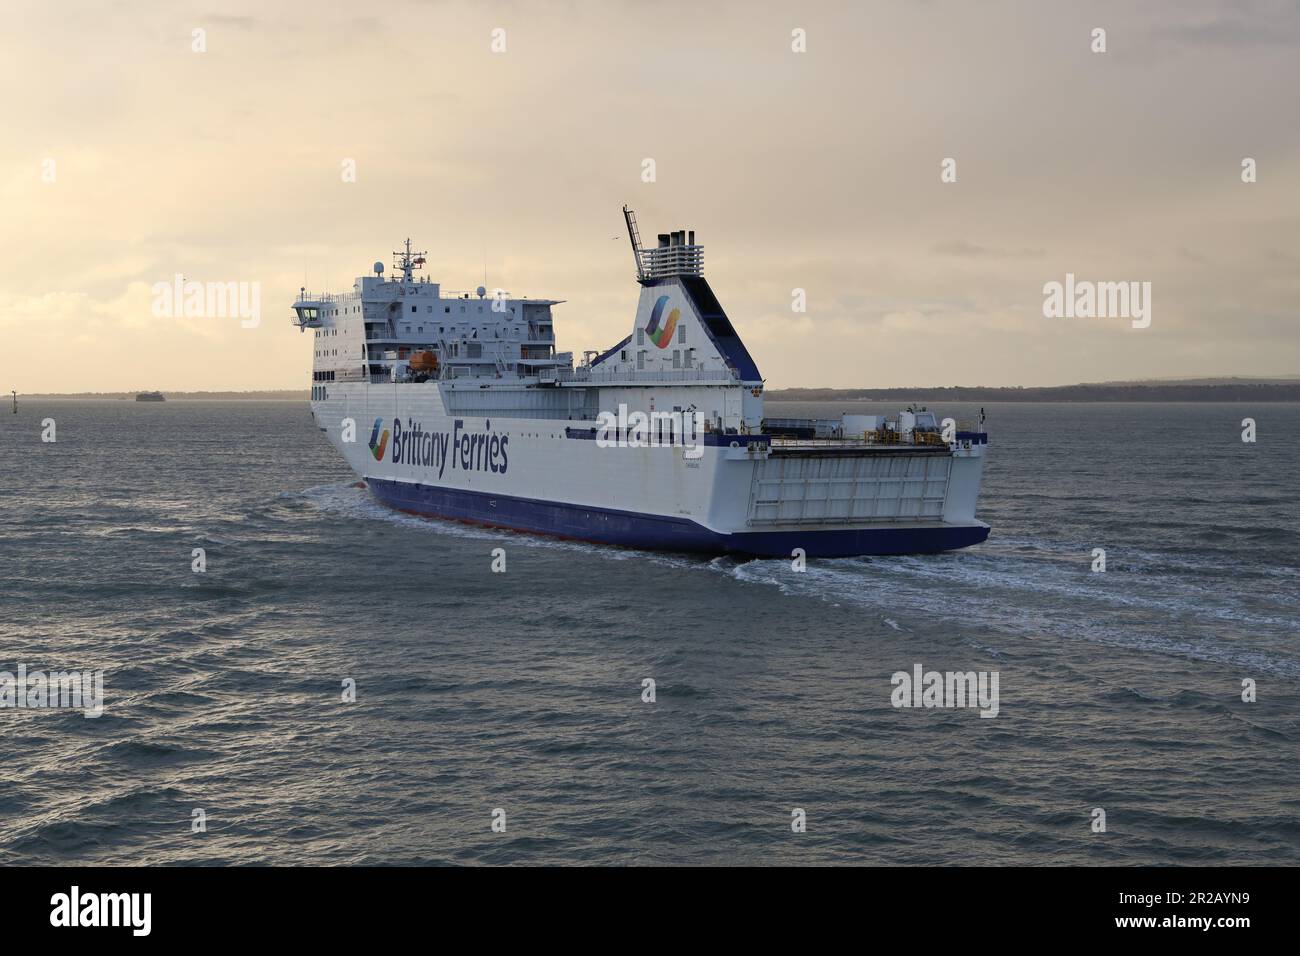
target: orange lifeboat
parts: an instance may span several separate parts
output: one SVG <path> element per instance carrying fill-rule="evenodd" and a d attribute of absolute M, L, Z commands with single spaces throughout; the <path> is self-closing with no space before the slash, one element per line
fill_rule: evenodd
<path fill-rule="evenodd" d="M 437 371 L 438 365 L 438 359 L 436 353 L 426 350 L 420 350 L 412 353 L 409 360 L 409 367 L 414 372 L 423 372 L 432 373 Z"/>

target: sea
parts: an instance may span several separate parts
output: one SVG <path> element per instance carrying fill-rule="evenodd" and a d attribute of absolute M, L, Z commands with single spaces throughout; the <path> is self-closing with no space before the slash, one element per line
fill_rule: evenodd
<path fill-rule="evenodd" d="M 1300 404 L 998 404 L 984 407 L 991 439 L 978 515 L 993 527 L 986 544 L 939 555 L 796 561 L 651 553 L 491 530 L 393 513 L 374 501 L 315 427 L 306 403 L 23 400 L 0 413 L 0 672 L 101 671 L 103 710 L 0 706 L 0 864 L 301 864 L 898 865 L 1289 864 L 1300 856 Z M 898 706 L 899 677 L 916 669 L 997 677 L 997 715 L 971 707 Z M 768 403 L 768 415 L 829 417 L 886 410 L 872 403 Z M 955 406 L 939 414 L 974 419 L 979 407 Z"/>

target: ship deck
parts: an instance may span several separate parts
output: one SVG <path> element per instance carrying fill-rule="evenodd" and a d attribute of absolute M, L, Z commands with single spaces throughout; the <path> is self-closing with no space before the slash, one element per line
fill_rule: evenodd
<path fill-rule="evenodd" d="M 803 457 L 914 456 L 918 455 L 941 456 L 951 454 L 951 449 L 945 444 L 917 444 L 881 443 L 847 439 L 801 439 L 773 438 L 770 444 L 772 457 Z"/>

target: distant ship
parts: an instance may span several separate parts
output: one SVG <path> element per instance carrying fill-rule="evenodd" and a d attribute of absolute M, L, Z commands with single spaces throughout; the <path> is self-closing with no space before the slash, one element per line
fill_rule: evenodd
<path fill-rule="evenodd" d="M 427 260 L 407 241 L 387 279 L 381 261 L 346 294 L 312 295 L 302 289 L 294 306 L 297 327 L 315 331 L 311 408 L 316 422 L 380 501 L 403 512 L 637 548 L 779 557 L 827 557 L 938 552 L 984 542 L 990 527 L 974 516 L 988 438 L 981 423 L 961 425 L 917 407 L 888 416 L 850 415 L 828 420 L 764 419 L 762 375 L 702 273 L 703 252 L 691 230 L 658 235 L 658 247 L 643 249 L 633 212 L 623 209 L 641 291 L 632 331 L 610 349 L 588 352 L 576 367 L 571 352 L 556 352 L 551 299 L 511 298 L 503 291 L 451 292 L 415 273 Z"/>
<path fill-rule="evenodd" d="M 138 402 L 160 402 L 165 401 L 165 397 L 160 391 L 150 391 L 137 394 L 135 400 Z"/>

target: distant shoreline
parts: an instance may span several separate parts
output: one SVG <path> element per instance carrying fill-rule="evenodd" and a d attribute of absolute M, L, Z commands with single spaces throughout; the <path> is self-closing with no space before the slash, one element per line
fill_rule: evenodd
<path fill-rule="evenodd" d="M 786 402 L 824 402 L 847 401 L 882 402 L 970 403 L 1027 402 L 1054 403 L 1151 402 L 1212 402 L 1233 403 L 1256 402 L 1300 402 L 1300 381 L 1272 381 L 1228 380 L 1223 382 L 1115 383 L 1033 387 L 992 387 L 968 386 L 869 389 L 791 388 L 767 389 L 764 394 L 768 400 Z M 282 390 L 163 392 L 167 401 L 255 401 L 310 402 L 310 390 Z M 86 392 L 82 393 L 19 393 L 18 400 L 107 401 L 134 401 L 137 392 Z"/>
<path fill-rule="evenodd" d="M 161 392 L 166 401 L 228 401 L 232 400 L 309 402 L 310 390 L 291 390 L 227 391 Z M 72 400 L 95 401 L 134 401 L 138 392 L 32 393 L 25 394 L 19 391 L 18 398 L 20 403 L 24 400 Z"/>
<path fill-rule="evenodd" d="M 1029 402 L 1052 403 L 1157 402 L 1215 402 L 1228 403 L 1261 402 L 1300 402 L 1300 382 L 1292 384 L 1223 384 L 1201 385 L 1175 384 L 1162 385 L 1132 384 L 1083 385 L 1040 387 L 971 387 L 860 389 L 773 389 L 765 392 L 765 397 L 774 401 L 875 401 L 947 403 L 956 402 Z"/>

